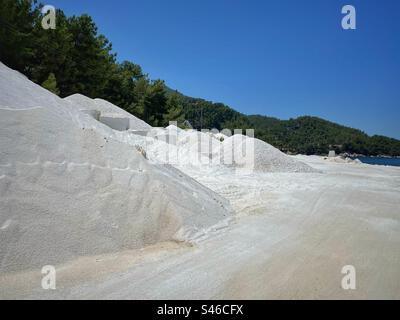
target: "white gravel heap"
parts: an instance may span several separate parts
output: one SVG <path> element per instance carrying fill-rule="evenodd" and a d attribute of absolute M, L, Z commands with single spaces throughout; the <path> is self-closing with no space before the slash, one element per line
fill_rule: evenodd
<path fill-rule="evenodd" d="M 237 167 L 241 167 L 245 165 L 245 161 L 251 162 L 255 171 L 270 172 L 313 172 L 317 171 L 304 163 L 290 157 L 271 145 L 258 139 L 248 137 L 240 134 L 237 134 L 225 139 L 222 143 L 222 151 L 221 153 L 224 159 L 223 161 L 225 164 L 230 157 L 233 157 L 232 161 L 232 166 Z M 252 145 L 253 152 L 249 154 L 246 154 L 246 144 Z"/>
<path fill-rule="evenodd" d="M 26 77 L 0 64 L 0 272 L 6 272 L 40 268 L 45 265 L 62 263 L 80 256 L 114 252 L 124 249 L 136 248 L 166 240 L 189 240 L 203 233 L 230 216 L 231 212 L 227 201 L 170 165 L 156 165 L 146 159 L 144 151 L 136 147 L 131 133 L 114 131 L 80 110 L 81 106 L 73 107 L 72 99 L 62 99 L 30 81 Z M 89 109 L 93 107 L 92 102 L 98 105 L 97 101 L 80 96 L 78 100 Z"/>
<path fill-rule="evenodd" d="M 145 149 L 149 160 L 155 163 L 169 163 L 181 169 L 187 166 L 192 167 L 209 166 L 214 164 L 213 159 L 215 160 L 215 164 L 219 164 L 219 154 L 221 145 L 220 141 L 207 133 L 199 132 L 196 130 L 183 130 L 172 125 L 165 128 L 154 128 L 150 130 L 147 137 L 132 134 L 130 138 L 130 144 L 138 145 Z"/>
<path fill-rule="evenodd" d="M 69 102 L 78 110 L 87 110 L 89 111 L 94 110 L 98 111 L 102 114 L 110 115 L 114 115 L 125 118 L 129 118 L 130 128 L 132 130 L 150 130 L 151 126 L 145 122 L 124 110 L 105 100 L 96 98 L 97 99 L 92 99 L 80 94 L 75 94 L 63 99 Z"/>
<path fill-rule="evenodd" d="M 146 150 L 146 154 L 150 160 L 156 163 L 171 163 L 183 170 L 187 167 L 195 168 L 198 167 L 213 167 L 218 170 L 221 166 L 235 169 L 240 168 L 248 168 L 247 172 L 251 171 L 262 172 L 317 172 L 308 165 L 296 159 L 285 154 L 271 145 L 263 141 L 238 134 L 230 137 L 223 135 L 223 141 L 217 138 L 215 134 L 193 130 L 183 130 L 170 125 L 167 129 L 159 128 L 155 128 L 150 131 L 150 135 L 156 139 L 134 135 L 131 136 L 131 144 L 139 145 Z M 251 146 L 251 148 L 246 150 L 246 146 Z"/>

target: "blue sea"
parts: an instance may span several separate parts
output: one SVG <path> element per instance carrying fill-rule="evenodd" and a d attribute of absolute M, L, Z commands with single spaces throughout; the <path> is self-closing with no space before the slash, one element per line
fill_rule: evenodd
<path fill-rule="evenodd" d="M 362 162 L 367 164 L 376 165 L 399 166 L 400 166 L 400 158 L 396 158 L 376 157 L 355 157 L 358 159 Z"/>

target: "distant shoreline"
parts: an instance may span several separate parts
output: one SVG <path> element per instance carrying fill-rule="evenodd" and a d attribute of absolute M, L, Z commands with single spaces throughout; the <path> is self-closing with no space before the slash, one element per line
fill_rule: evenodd
<path fill-rule="evenodd" d="M 400 167 L 400 157 L 382 157 L 374 156 L 376 157 L 364 156 L 359 156 L 357 157 L 350 157 L 352 160 L 357 159 L 363 163 L 366 164 L 374 165 L 378 165 L 391 166 Z"/>
<path fill-rule="evenodd" d="M 389 158 L 400 159 L 400 156 L 382 155 L 373 155 L 355 154 L 350 154 L 344 153 L 339 155 L 352 158 L 364 157 L 375 158 Z"/>

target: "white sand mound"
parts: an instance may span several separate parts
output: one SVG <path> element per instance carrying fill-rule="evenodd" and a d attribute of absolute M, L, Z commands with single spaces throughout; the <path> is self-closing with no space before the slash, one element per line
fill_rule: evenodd
<path fill-rule="evenodd" d="M 99 112 L 103 115 L 113 115 L 129 119 L 129 128 L 132 130 L 148 130 L 152 127 L 142 120 L 134 116 L 126 111 L 111 103 L 105 100 L 96 98 L 97 99 L 92 99 L 80 94 L 75 94 L 63 99 L 72 104 L 76 109 L 81 110 L 93 111 L 95 110 Z"/>
<path fill-rule="evenodd" d="M 352 159 L 348 157 L 340 156 L 336 156 L 334 157 L 324 157 L 324 160 L 331 162 L 338 163 L 358 164 L 363 163 L 358 159 Z"/>
<path fill-rule="evenodd" d="M 240 167 L 244 165 L 250 158 L 253 165 L 254 170 L 268 172 L 315 172 L 315 170 L 306 164 L 290 157 L 271 145 L 258 139 L 250 138 L 239 134 L 237 134 L 225 139 L 222 143 L 222 151 L 223 161 L 226 165 L 230 158 L 233 166 Z M 254 143 L 254 153 L 246 154 L 246 144 L 251 144 Z"/>
<path fill-rule="evenodd" d="M 181 133 L 186 131 L 174 125 L 170 125 L 165 128 L 165 129 L 170 132 L 172 131 L 172 132 L 176 131 L 175 132 Z"/>
<path fill-rule="evenodd" d="M 179 135 L 178 145 L 184 155 L 186 152 L 187 154 L 198 155 L 200 158 L 200 161 L 203 157 L 211 159 L 215 153 L 220 151 L 221 142 L 209 134 L 207 133 L 201 132 L 194 130 L 188 130 L 190 131 L 185 131 Z M 204 164 L 204 162 L 199 162 Z"/>
<path fill-rule="evenodd" d="M 99 107 L 96 105 L 95 100 L 85 96 L 81 94 L 73 94 L 63 99 L 66 101 L 70 102 L 73 107 L 77 110 L 96 110 L 101 111 Z"/>
<path fill-rule="evenodd" d="M 148 137 L 132 135 L 130 143 L 143 147 L 146 151 L 148 158 L 156 163 L 170 163 L 181 169 L 185 166 L 195 167 L 213 164 L 212 159 L 219 160 L 219 151 L 221 142 L 208 134 L 194 130 L 183 130 L 174 126 L 170 126 L 165 129 L 161 128 L 153 128 L 149 133 Z"/>
<path fill-rule="evenodd" d="M 215 134 L 193 130 L 182 130 L 172 125 L 165 129 L 161 128 L 153 128 L 150 133 L 153 138 L 137 136 L 131 140 L 131 144 L 139 145 L 146 150 L 146 154 L 150 160 L 156 163 L 171 163 L 186 172 L 185 167 L 195 168 L 204 167 L 213 167 L 218 170 L 222 166 L 234 168 L 241 168 L 246 167 L 247 169 L 266 172 L 317 172 L 312 168 L 304 163 L 285 154 L 273 146 L 258 139 L 254 139 L 243 135 L 235 135 L 231 137 L 225 136 L 223 142 L 216 138 Z M 246 145 L 249 146 L 252 142 L 255 149 L 246 150 Z"/>
<path fill-rule="evenodd" d="M 128 248 L 137 248 L 160 241 L 174 239 L 185 240 L 230 216 L 229 204 L 222 198 L 173 167 L 152 164 L 132 145 L 121 141 L 129 140 L 130 132 L 115 132 L 90 117 L 71 107 L 70 102 L 63 100 L 30 81 L 25 77 L 0 63 L 0 169 L 0 272 L 5 272 L 36 268 L 61 263 L 79 256 L 113 252 Z"/>

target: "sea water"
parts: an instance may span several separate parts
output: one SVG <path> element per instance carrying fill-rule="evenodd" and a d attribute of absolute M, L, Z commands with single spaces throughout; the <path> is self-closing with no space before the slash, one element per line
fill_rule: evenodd
<path fill-rule="evenodd" d="M 400 166 L 400 158 L 380 157 L 356 157 L 356 159 L 358 159 L 362 162 L 367 164 L 376 165 L 396 166 Z"/>

